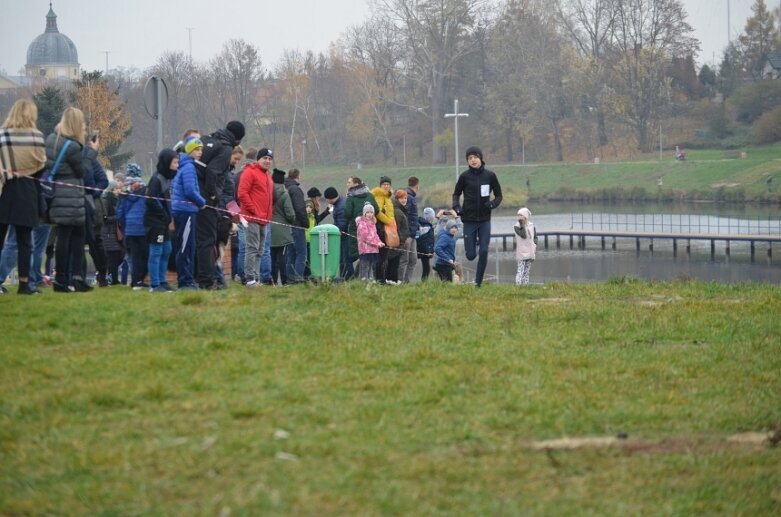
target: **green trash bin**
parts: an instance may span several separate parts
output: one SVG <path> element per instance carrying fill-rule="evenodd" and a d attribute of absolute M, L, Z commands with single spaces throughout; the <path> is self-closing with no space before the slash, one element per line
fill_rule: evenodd
<path fill-rule="evenodd" d="M 339 273 L 341 245 L 341 234 L 337 226 L 330 224 L 324 224 L 310 228 L 310 268 L 312 277 L 319 280 L 332 279 L 338 277 Z"/>

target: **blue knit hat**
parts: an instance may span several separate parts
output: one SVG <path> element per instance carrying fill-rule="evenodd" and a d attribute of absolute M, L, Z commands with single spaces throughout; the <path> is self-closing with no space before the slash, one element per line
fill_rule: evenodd
<path fill-rule="evenodd" d="M 126 176 L 128 179 L 133 178 L 142 178 L 142 168 L 136 162 L 132 162 L 127 165 L 126 170 Z"/>

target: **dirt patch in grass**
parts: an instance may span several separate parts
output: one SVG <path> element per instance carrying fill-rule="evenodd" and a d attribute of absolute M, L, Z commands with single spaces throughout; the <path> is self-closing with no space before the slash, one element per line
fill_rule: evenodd
<path fill-rule="evenodd" d="M 781 427 L 775 431 L 761 432 L 747 432 L 739 433 L 723 439 L 708 437 L 672 437 L 657 441 L 647 441 L 636 439 L 623 438 L 616 436 L 602 436 L 571 438 L 567 437 L 553 440 L 535 441 L 528 444 L 528 448 L 533 450 L 554 451 L 615 448 L 629 454 L 641 453 L 658 454 L 675 454 L 693 452 L 711 452 L 728 448 L 766 448 L 776 446 L 781 440 Z"/>

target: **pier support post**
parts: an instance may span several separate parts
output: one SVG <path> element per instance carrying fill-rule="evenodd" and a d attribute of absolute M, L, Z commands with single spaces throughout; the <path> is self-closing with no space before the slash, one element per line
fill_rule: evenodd
<path fill-rule="evenodd" d="M 549 246 L 548 239 L 548 235 L 545 235 L 544 238 L 544 248 L 547 250 Z"/>
<path fill-rule="evenodd" d="M 569 238 L 570 249 L 572 250 L 574 247 L 574 236 L 572 235 L 570 235 Z"/>
<path fill-rule="evenodd" d="M 616 241 L 616 237 L 613 237 L 612 240 L 612 249 L 615 250 L 616 250 L 617 246 Z"/>
<path fill-rule="evenodd" d="M 640 238 L 636 238 L 636 251 L 640 252 Z"/>
<path fill-rule="evenodd" d="M 715 239 L 711 239 L 710 241 L 711 257 L 714 257 L 715 255 Z"/>
<path fill-rule="evenodd" d="M 677 251 L 678 247 L 677 243 L 677 239 L 673 239 L 673 256 L 676 257 L 677 257 Z"/>
<path fill-rule="evenodd" d="M 605 250 L 606 245 L 605 241 L 605 237 L 603 235 L 601 238 L 601 249 L 604 250 Z"/>

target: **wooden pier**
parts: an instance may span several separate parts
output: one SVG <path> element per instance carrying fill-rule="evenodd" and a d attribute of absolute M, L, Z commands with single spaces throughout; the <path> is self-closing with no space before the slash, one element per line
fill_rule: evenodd
<path fill-rule="evenodd" d="M 725 252 L 729 256 L 731 243 L 736 242 L 749 242 L 752 260 L 756 255 L 756 243 L 767 243 L 768 247 L 767 252 L 768 257 L 772 257 L 772 243 L 781 243 L 781 235 L 742 234 L 686 233 L 645 232 L 631 231 L 571 230 L 570 230 L 555 230 L 551 231 L 538 232 L 538 247 L 542 246 L 547 250 L 554 241 L 556 249 L 560 249 L 562 240 L 569 240 L 569 249 L 586 249 L 587 239 L 596 239 L 604 251 L 608 245 L 615 251 L 617 239 L 634 239 L 636 250 L 641 251 L 641 241 L 648 241 L 648 249 L 653 252 L 654 240 L 672 241 L 673 253 L 677 257 L 679 243 L 684 243 L 686 253 L 691 254 L 691 241 L 710 241 L 711 257 L 716 255 L 716 242 L 721 241 L 725 242 Z M 501 238 L 503 252 L 515 249 L 515 234 L 492 234 L 492 240 Z"/>

